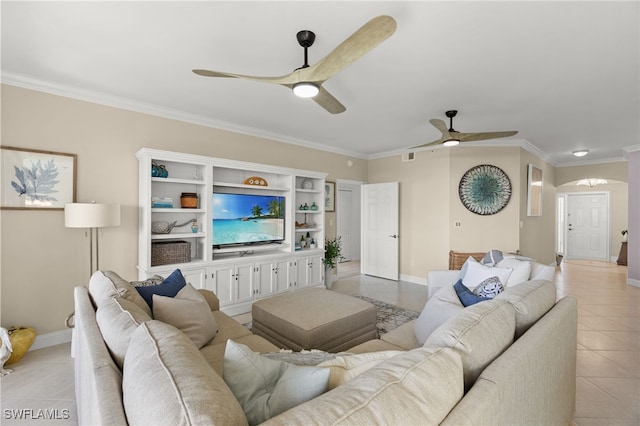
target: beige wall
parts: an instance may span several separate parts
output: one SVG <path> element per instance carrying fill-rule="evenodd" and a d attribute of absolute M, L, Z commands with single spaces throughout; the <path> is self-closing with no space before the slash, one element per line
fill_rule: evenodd
<path fill-rule="evenodd" d="M 369 161 L 369 183 L 398 181 L 400 186 L 400 272 L 402 277 L 414 277 L 424 280 L 429 270 L 448 268 L 448 250 L 463 251 L 486 251 L 493 248 L 508 251 L 521 250 L 524 255 L 531 256 L 544 263 L 554 262 L 555 230 L 554 223 L 555 203 L 554 168 L 519 147 L 471 147 L 459 146 L 453 149 L 444 148 L 416 152 L 416 159 L 412 162 L 402 162 L 399 155 Z M 512 196 L 506 207 L 496 215 L 484 216 L 475 214 L 467 210 L 458 197 L 458 184 L 464 172 L 479 164 L 490 164 L 501 168 L 509 176 L 512 187 Z M 544 173 L 543 217 L 526 217 L 526 187 L 528 163 L 533 163 L 542 168 Z M 462 221 L 462 228 L 454 228 L 454 221 Z M 520 230 L 520 220 L 524 226 Z"/>
<path fill-rule="evenodd" d="M 400 254 L 400 274 L 404 277 L 412 277 L 424 281 L 429 270 L 447 268 L 450 235 L 448 226 L 450 213 L 449 200 L 450 196 L 449 185 L 449 149 L 438 149 L 440 150 L 416 152 L 415 160 L 410 162 L 402 162 L 399 155 L 369 161 L 369 183 L 400 182 Z"/>
<path fill-rule="evenodd" d="M 341 179 L 373 182 L 400 181 L 400 272 L 402 277 L 423 280 L 430 269 L 447 269 L 448 250 L 481 251 L 496 248 L 509 251 L 517 249 L 546 263 L 552 261 L 554 234 L 555 191 L 554 182 L 574 176 L 574 171 L 564 167 L 556 171 L 536 157 L 519 148 L 488 148 L 466 147 L 418 151 L 414 162 L 401 162 L 400 155 L 368 161 L 279 142 L 9 86 L 2 85 L 1 145 L 78 154 L 78 200 L 122 204 L 122 223 L 119 227 L 103 229 L 100 236 L 100 268 L 115 270 L 127 279 L 136 279 L 137 240 L 138 166 L 134 154 L 140 147 L 146 147 L 327 172 L 329 180 Z M 0 215 L 0 247 L 1 325 L 33 325 L 39 334 L 63 330 L 65 317 L 73 310 L 72 290 L 74 286 L 87 283 L 89 271 L 88 240 L 83 229 L 64 228 L 63 211 L 17 211 L 1 210 Z M 467 211 L 461 203 L 457 194 L 459 180 L 466 170 L 478 164 L 492 164 L 504 170 L 511 180 L 513 191 L 511 200 L 504 210 L 494 216 L 480 216 Z M 542 218 L 526 218 L 526 165 L 530 162 L 542 166 L 545 174 L 544 211 Z M 335 236 L 335 212 L 326 215 L 328 237 Z M 453 220 L 462 221 L 462 228 L 453 228 Z"/>
<path fill-rule="evenodd" d="M 77 201 L 82 202 L 96 201 L 122 204 L 122 223 L 119 227 L 103 229 L 100 238 L 100 268 L 115 270 L 127 279 L 136 279 L 137 240 L 138 166 L 134 153 L 142 147 L 147 147 L 327 172 L 331 181 L 337 178 L 361 181 L 366 180 L 368 162 L 364 160 L 148 115 L 9 86 L 2 85 L 2 145 L 78 154 Z M 22 325 L 35 326 L 38 335 L 64 329 L 64 319 L 73 309 L 73 286 L 87 283 L 89 271 L 88 240 L 83 229 L 64 228 L 63 211 L 22 211 L 2 210 L 0 214 L 1 240 L 1 326 Z M 332 219 L 335 229 L 335 213 L 327 214 L 327 221 Z M 354 163 L 351 168 L 346 163 L 350 158 Z M 330 227 L 326 232 L 335 234 Z"/>
<path fill-rule="evenodd" d="M 451 164 L 449 190 L 452 195 L 450 199 L 450 219 L 447 225 L 451 233 L 450 249 L 455 251 L 470 252 L 480 252 L 495 249 L 511 252 L 519 249 L 519 234 L 518 229 L 519 217 L 519 199 L 521 195 L 520 184 L 520 163 L 519 156 L 520 148 L 482 147 L 471 147 L 459 146 L 451 150 Z M 460 180 L 466 171 L 475 166 L 486 164 L 498 167 L 504 171 L 509 178 L 512 188 L 512 195 L 507 205 L 497 214 L 484 216 L 473 213 L 465 208 L 458 195 L 458 188 Z M 462 221 L 462 228 L 453 228 L 454 221 Z"/>
<path fill-rule="evenodd" d="M 559 186 L 582 179 L 589 178 L 601 178 L 623 182 L 627 182 L 628 178 L 627 168 L 629 163 L 624 162 L 617 162 L 588 165 L 561 167 L 556 168 L 556 174 L 555 185 Z"/>
<path fill-rule="evenodd" d="M 521 252 L 525 255 L 534 258 L 542 263 L 548 264 L 555 261 L 556 231 L 555 219 L 556 211 L 556 198 L 555 175 L 556 169 L 541 159 L 521 148 L 520 153 L 520 190 L 522 195 L 519 201 L 521 226 L 519 236 Z M 527 216 L 528 184 L 528 164 L 532 164 L 543 171 L 543 189 L 542 216 Z"/>

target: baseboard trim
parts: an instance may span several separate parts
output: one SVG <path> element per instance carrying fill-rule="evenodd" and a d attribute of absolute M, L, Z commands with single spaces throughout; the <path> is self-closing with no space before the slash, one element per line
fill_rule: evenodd
<path fill-rule="evenodd" d="M 426 286 L 427 285 L 427 281 L 426 276 L 424 277 L 412 276 L 408 275 L 400 274 L 400 281 L 403 281 Z"/>
<path fill-rule="evenodd" d="M 40 335 L 37 335 L 35 340 L 33 344 L 29 350 L 35 350 L 70 342 L 72 337 L 72 329 L 63 330 L 54 332 Z"/>
<path fill-rule="evenodd" d="M 627 285 L 628 285 L 640 288 L 640 280 L 638 280 L 627 277 Z"/>

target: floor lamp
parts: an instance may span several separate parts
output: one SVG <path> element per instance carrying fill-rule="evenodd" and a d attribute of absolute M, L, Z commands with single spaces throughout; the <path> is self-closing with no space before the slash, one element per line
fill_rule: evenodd
<path fill-rule="evenodd" d="M 99 204 L 95 203 L 73 203 L 65 204 L 65 227 L 72 228 L 88 228 L 90 241 L 90 276 L 94 273 L 93 262 L 93 235 L 96 234 L 96 241 L 95 245 L 96 249 L 96 270 L 99 270 L 99 228 L 114 226 L 120 226 L 120 204 Z"/>

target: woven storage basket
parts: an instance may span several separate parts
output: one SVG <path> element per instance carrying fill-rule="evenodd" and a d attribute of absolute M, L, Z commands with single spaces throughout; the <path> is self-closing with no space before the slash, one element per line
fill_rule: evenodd
<path fill-rule="evenodd" d="M 472 252 L 459 252 L 449 251 L 449 270 L 461 270 L 464 263 L 470 256 L 479 262 L 483 259 L 486 253 Z"/>
<path fill-rule="evenodd" d="M 191 244 L 186 241 L 164 241 L 160 242 L 154 242 L 151 246 L 151 266 L 190 262 L 191 258 Z"/>

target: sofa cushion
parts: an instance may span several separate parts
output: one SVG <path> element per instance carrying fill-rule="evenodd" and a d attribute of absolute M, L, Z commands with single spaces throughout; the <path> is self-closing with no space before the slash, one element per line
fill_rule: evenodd
<path fill-rule="evenodd" d="M 141 325 L 133 335 L 125 358 L 122 387 L 124 406 L 128 424 L 168 425 L 194 425 L 217 424 L 241 425 L 247 423 L 241 407 L 224 381 L 208 364 L 187 336 L 172 326 L 159 321 L 152 320 Z"/>
<path fill-rule="evenodd" d="M 191 284 L 187 283 L 173 298 L 154 294 L 153 297 L 153 312 L 154 318 L 172 325 L 184 333 L 200 348 L 213 339 L 218 330 L 213 314 L 206 300 Z"/>
<path fill-rule="evenodd" d="M 323 368 L 328 368 L 330 373 L 328 389 L 333 389 L 349 381 L 382 362 L 402 353 L 405 351 L 388 350 L 390 351 L 384 351 L 355 354 L 345 354 L 326 361 L 321 362 L 317 366 Z"/>
<path fill-rule="evenodd" d="M 405 323 L 399 326 L 393 330 L 380 336 L 380 339 L 384 341 L 400 347 L 406 350 L 409 350 L 417 348 L 421 346 L 418 342 L 414 330 L 415 323 L 416 319 Z M 351 348 L 348 352 L 352 352 Z"/>
<path fill-rule="evenodd" d="M 422 346 L 431 333 L 449 318 L 458 313 L 464 308 L 459 299 L 452 285 L 447 285 L 439 290 L 429 299 L 420 315 L 414 323 L 414 331 L 418 344 Z"/>
<path fill-rule="evenodd" d="M 506 285 L 512 270 L 511 268 L 501 268 L 486 266 L 479 263 L 473 259 L 471 257 L 468 262 L 467 270 L 462 279 L 463 284 L 468 288 L 473 291 L 477 286 L 488 278 L 495 276 L 499 278 L 503 285 Z"/>
<path fill-rule="evenodd" d="M 90 277 L 89 288 L 89 292 L 97 308 L 104 302 L 115 296 L 124 298 L 133 302 L 143 310 L 150 316 L 152 315 L 151 310 L 144 300 L 135 289 L 133 285 L 123 279 L 117 274 L 111 271 L 97 271 Z"/>
<path fill-rule="evenodd" d="M 176 269 L 166 278 L 160 284 L 153 286 L 149 286 L 133 287 L 142 297 L 151 309 L 153 309 L 153 294 L 169 297 L 174 297 L 186 284 L 186 282 L 180 270 L 181 269 Z"/>
<path fill-rule="evenodd" d="M 129 300 L 119 297 L 111 297 L 101 303 L 96 312 L 96 320 L 103 338 L 116 364 L 122 369 L 126 352 L 128 348 L 131 336 L 140 324 L 144 322 L 152 319 L 148 314 L 137 305 Z"/>
<path fill-rule="evenodd" d="M 267 421 L 265 425 L 353 424 L 366 425 L 435 425 L 440 423 L 463 396 L 463 374 L 460 356 L 450 348 L 418 348 L 395 356 L 381 363 L 348 382 L 303 404 Z"/>
<path fill-rule="evenodd" d="M 259 424 L 272 417 L 300 404 L 321 394 L 327 390 L 330 370 L 321 368 L 297 366 L 286 362 L 273 360 L 258 355 L 246 346 L 228 340 L 224 356 L 224 378 L 244 410 L 249 424 Z"/>
<path fill-rule="evenodd" d="M 529 281 L 508 289 L 495 298 L 505 300 L 512 304 L 515 309 L 515 317 L 516 325 L 515 338 L 518 338 L 553 307 L 556 301 L 556 288 L 554 282 L 543 280 L 537 280 L 533 281 Z"/>
<path fill-rule="evenodd" d="M 496 265 L 499 268 L 511 268 L 512 272 L 509 276 L 506 286 L 507 287 L 511 286 L 512 287 L 527 281 L 529 280 L 532 266 L 532 262 L 525 260 L 520 260 L 516 258 L 505 258 Z"/>
<path fill-rule="evenodd" d="M 515 329 L 515 315 L 514 308 L 507 301 L 494 299 L 465 308 L 462 312 L 448 320 L 434 331 L 425 342 L 425 347 L 450 347 L 456 350 L 461 356 L 464 370 L 465 391 L 471 387 L 481 372 L 513 342 Z"/>

